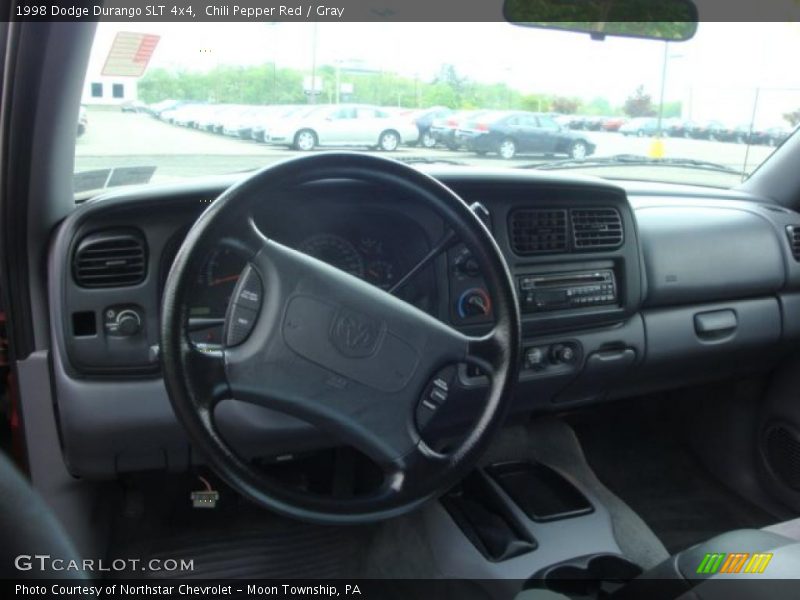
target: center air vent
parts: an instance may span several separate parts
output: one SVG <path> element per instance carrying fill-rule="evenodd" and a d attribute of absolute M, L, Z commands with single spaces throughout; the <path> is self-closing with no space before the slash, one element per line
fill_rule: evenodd
<path fill-rule="evenodd" d="M 792 225 L 786 227 L 787 234 L 792 254 L 796 261 L 800 261 L 800 226 L 790 226 Z"/>
<path fill-rule="evenodd" d="M 611 249 L 619 247 L 623 241 L 623 234 L 621 218 L 619 212 L 613 208 L 594 208 L 590 209 L 574 209 L 570 211 L 573 234 L 573 241 L 575 250 L 590 250 Z"/>
<path fill-rule="evenodd" d="M 142 236 L 138 231 L 129 229 L 116 229 L 92 233 L 82 238 L 74 253 L 73 260 L 73 275 L 78 286 L 90 288 L 107 288 L 132 286 L 142 282 L 146 275 L 146 245 Z"/>
<path fill-rule="evenodd" d="M 568 240 L 566 210 L 550 209 L 517 209 L 510 215 L 510 234 L 512 249 L 518 255 L 540 254 L 566 252 Z"/>

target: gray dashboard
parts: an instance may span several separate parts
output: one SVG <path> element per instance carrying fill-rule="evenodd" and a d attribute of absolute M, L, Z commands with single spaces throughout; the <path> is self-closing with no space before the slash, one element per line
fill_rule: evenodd
<path fill-rule="evenodd" d="M 480 202 L 488 211 L 488 224 L 517 282 L 523 312 L 524 362 L 515 396 L 515 410 L 544 412 L 771 367 L 800 336 L 800 273 L 791 227 L 800 225 L 800 214 L 737 194 L 704 195 L 703 190 L 626 188 L 605 181 L 509 171 L 448 168 L 429 172 L 470 202 Z M 61 439 L 68 468 L 76 475 L 98 479 L 142 469 L 183 469 L 198 461 L 172 412 L 158 369 L 158 319 L 161 285 L 183 235 L 204 208 L 234 179 L 118 192 L 84 203 L 58 227 L 53 239 L 48 265 L 54 379 Z M 379 285 L 406 269 L 441 237 L 445 226 L 437 216 L 354 182 L 332 181 L 318 183 L 289 198 L 271 195 L 260 224 L 267 234 L 293 246 L 331 234 L 346 264 Z M 411 302 L 424 302 L 423 309 L 465 331 L 479 331 L 491 325 L 491 310 L 479 299 L 482 277 L 468 266 L 469 250 L 457 245 L 420 276 Z M 243 454 L 269 456 L 335 444 L 302 422 L 266 409 L 225 400 L 216 412 L 222 432 Z M 92 250 L 113 248 L 123 257 L 135 246 L 135 258 L 122 285 L 93 285 Z M 442 412 L 441 428 L 464 419 L 469 406 L 482 401 L 483 375 L 463 368 L 459 371 L 457 408 Z M 138 324 L 116 322 L 127 308 L 138 314 Z M 368 275 L 362 269 L 370 259 L 375 265 Z M 382 242 L 382 254 L 370 254 Z"/>

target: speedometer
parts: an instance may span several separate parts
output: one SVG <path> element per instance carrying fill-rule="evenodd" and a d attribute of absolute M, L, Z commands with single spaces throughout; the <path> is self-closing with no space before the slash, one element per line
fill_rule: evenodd
<path fill-rule="evenodd" d="M 353 245 L 345 239 L 339 236 L 331 234 L 319 234 L 311 237 L 302 242 L 298 249 L 302 252 L 329 264 L 343 271 L 360 278 L 364 278 L 364 262 L 362 257 Z"/>
<path fill-rule="evenodd" d="M 240 274 L 245 267 L 246 261 L 238 254 L 227 248 L 219 248 L 213 252 L 207 261 L 198 279 L 194 289 L 190 306 L 190 317 L 219 319 L 224 317 L 229 300 Z"/>

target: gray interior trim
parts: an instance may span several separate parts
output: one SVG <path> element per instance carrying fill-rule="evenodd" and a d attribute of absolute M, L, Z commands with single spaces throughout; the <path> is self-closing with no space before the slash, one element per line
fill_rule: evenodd
<path fill-rule="evenodd" d="M 78 549 L 83 556 L 97 556 L 97 549 L 101 548 L 106 530 L 97 512 L 92 516 L 92 507 L 95 489 L 94 485 L 72 477 L 66 468 L 61 450 L 52 402 L 52 394 L 48 352 L 39 351 L 32 354 L 26 359 L 17 363 L 17 371 L 20 389 L 25 391 L 25 401 L 22 407 L 22 418 L 26 440 L 34 442 L 28 444 L 28 462 L 32 485 L 59 518 Z"/>

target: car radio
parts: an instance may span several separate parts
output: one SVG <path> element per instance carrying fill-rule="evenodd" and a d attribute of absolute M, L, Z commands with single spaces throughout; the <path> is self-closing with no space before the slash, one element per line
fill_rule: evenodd
<path fill-rule="evenodd" d="M 534 312 L 586 307 L 611 304 L 617 304 L 618 300 L 616 282 L 613 270 L 609 269 L 551 274 L 531 274 L 518 277 L 521 307 L 523 312 Z"/>

